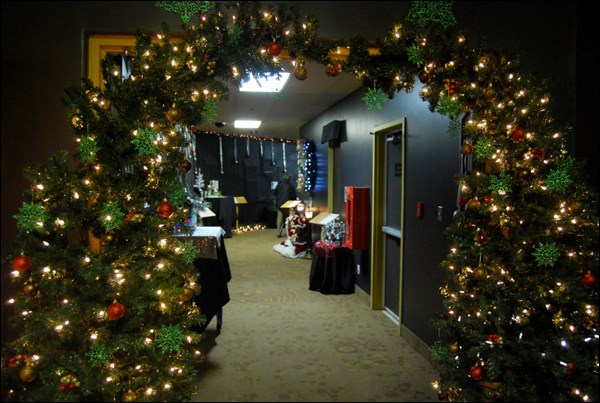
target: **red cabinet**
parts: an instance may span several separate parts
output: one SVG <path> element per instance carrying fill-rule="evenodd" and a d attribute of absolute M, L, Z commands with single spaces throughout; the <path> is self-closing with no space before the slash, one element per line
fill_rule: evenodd
<path fill-rule="evenodd" d="M 370 206 L 369 191 L 369 187 L 355 187 L 347 186 L 345 191 L 346 211 L 346 224 L 345 243 L 348 248 L 353 249 L 368 249 L 369 245 L 369 236 L 370 232 L 369 217 Z"/>

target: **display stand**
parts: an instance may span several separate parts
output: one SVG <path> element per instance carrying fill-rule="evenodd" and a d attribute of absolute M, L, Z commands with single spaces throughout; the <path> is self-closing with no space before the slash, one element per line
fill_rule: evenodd
<path fill-rule="evenodd" d="M 322 227 L 321 228 L 334 220 L 338 217 L 339 217 L 339 214 L 332 213 L 322 212 L 309 221 L 310 224 L 318 225 Z M 320 234 L 320 240 L 323 241 L 323 234 L 321 229 Z"/>
<path fill-rule="evenodd" d="M 239 196 L 235 197 L 234 195 L 234 201 L 236 209 L 236 231 L 239 231 L 239 205 L 246 204 L 247 204 L 247 200 L 243 196 Z"/>
<path fill-rule="evenodd" d="M 279 207 L 283 209 L 286 208 L 290 209 L 289 210 L 289 214 L 291 217 L 294 213 L 294 210 L 299 203 L 300 205 L 301 201 L 299 200 L 288 200 L 283 204 Z"/>

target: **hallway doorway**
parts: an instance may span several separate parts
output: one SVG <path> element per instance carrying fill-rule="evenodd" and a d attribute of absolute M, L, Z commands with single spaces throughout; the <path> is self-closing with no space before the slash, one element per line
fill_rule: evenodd
<path fill-rule="evenodd" d="M 404 163 L 405 119 L 403 118 L 374 128 L 373 181 L 372 237 L 371 265 L 372 269 L 371 290 L 371 308 L 382 310 L 392 321 L 401 324 L 402 284 L 402 262 L 403 242 L 402 235 L 404 211 Z"/>

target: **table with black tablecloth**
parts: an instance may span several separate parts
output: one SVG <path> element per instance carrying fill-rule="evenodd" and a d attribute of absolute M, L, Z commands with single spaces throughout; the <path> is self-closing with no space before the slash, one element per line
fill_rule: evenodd
<path fill-rule="evenodd" d="M 206 196 L 205 201 L 209 202 L 211 205 L 210 209 L 215 213 L 215 217 L 211 217 L 203 218 L 204 225 L 211 226 L 221 226 L 225 232 L 225 238 L 232 238 L 232 229 L 235 224 L 236 218 L 237 217 L 234 200 L 233 196 Z"/>
<path fill-rule="evenodd" d="M 318 241 L 314 244 L 313 253 L 309 282 L 309 289 L 319 291 L 323 294 L 349 294 L 354 293 L 355 289 L 354 255 L 352 250 L 344 246 L 338 246 L 320 241 Z"/>
<path fill-rule="evenodd" d="M 197 248 L 197 257 L 194 262 L 199 274 L 198 280 L 201 287 L 201 293 L 195 296 L 194 300 L 206 318 L 206 323 L 201 327 L 195 330 L 201 332 L 208 326 L 213 317 L 217 316 L 217 331 L 220 332 L 222 325 L 222 308 L 229 302 L 230 298 L 228 287 L 228 283 L 232 278 L 224 241 L 225 232 L 223 228 L 211 226 L 206 227 L 196 227 L 194 233 L 190 235 L 176 235 L 176 237 L 185 240 L 192 240 L 195 244 Z"/>

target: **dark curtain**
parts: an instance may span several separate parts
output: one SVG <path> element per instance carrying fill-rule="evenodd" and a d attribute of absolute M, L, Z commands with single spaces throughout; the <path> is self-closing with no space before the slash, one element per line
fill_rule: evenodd
<path fill-rule="evenodd" d="M 292 180 L 296 184 L 298 173 L 296 142 L 285 141 L 277 139 L 263 139 L 261 152 L 261 139 L 240 135 L 220 135 L 200 132 L 196 132 L 196 165 L 200 170 L 206 186 L 211 180 L 218 180 L 220 192 L 224 195 L 238 197 L 242 196 L 246 198 L 247 204 L 238 206 L 240 225 L 268 224 L 270 214 L 276 214 L 274 207 L 274 193 L 272 187 L 272 182 L 277 182 L 282 179 L 284 171 L 292 176 Z M 219 138 L 222 142 L 222 172 L 221 169 L 221 158 Z M 283 155 L 285 147 L 285 169 Z"/>

